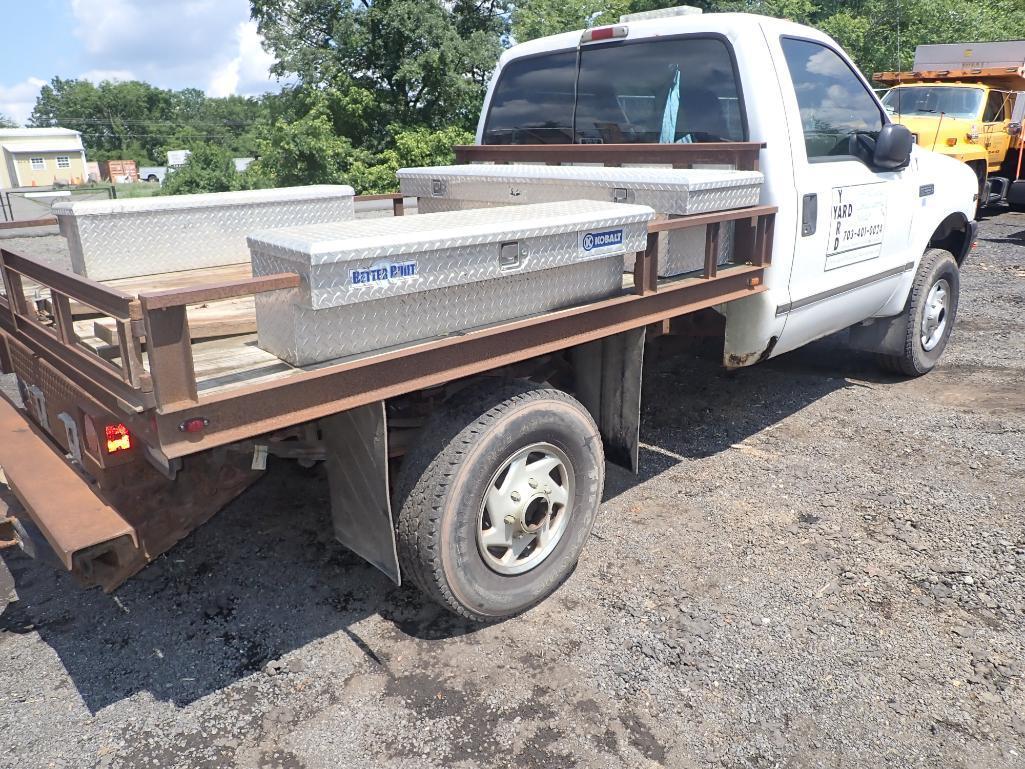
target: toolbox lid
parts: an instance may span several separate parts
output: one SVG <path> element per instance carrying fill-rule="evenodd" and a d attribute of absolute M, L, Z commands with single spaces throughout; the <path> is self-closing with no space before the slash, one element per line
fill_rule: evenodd
<path fill-rule="evenodd" d="M 411 194 L 412 187 L 423 180 L 484 181 L 498 184 L 521 183 L 544 185 L 571 184 L 575 186 L 613 187 L 620 186 L 640 190 L 671 191 L 701 191 L 763 184 L 764 177 L 760 172 L 725 169 L 684 169 L 640 167 L 566 166 L 467 164 L 458 165 L 399 169 L 397 173 L 404 193 Z"/>
<path fill-rule="evenodd" d="M 633 223 L 646 223 L 654 219 L 655 213 L 650 207 L 588 200 L 572 200 L 520 206 L 507 206 L 405 216 L 352 220 L 277 229 L 253 233 L 248 238 L 249 247 L 310 266 L 438 250 L 604 228 Z"/>
<path fill-rule="evenodd" d="M 103 215 L 127 213 L 145 213 L 191 209 L 268 204 L 346 197 L 354 197 L 353 187 L 346 185 L 310 185 L 293 187 L 213 193 L 206 193 L 103 200 L 64 201 L 52 204 L 52 211 L 58 216 L 70 216 Z"/>

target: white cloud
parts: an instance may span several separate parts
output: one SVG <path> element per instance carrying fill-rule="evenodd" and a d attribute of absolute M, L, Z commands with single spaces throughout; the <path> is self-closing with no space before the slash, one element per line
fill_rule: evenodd
<path fill-rule="evenodd" d="M 257 30 L 255 21 L 246 21 L 237 26 L 235 36 L 237 47 L 237 54 L 211 76 L 207 90 L 208 95 L 218 97 L 234 94 L 253 95 L 265 92 L 272 87 L 274 81 L 268 72 L 276 59 L 262 47 L 262 39 Z"/>
<path fill-rule="evenodd" d="M 275 82 L 268 74 L 274 59 L 263 50 L 255 23 L 249 20 L 249 0 L 71 0 L 71 9 L 77 24 L 75 35 L 82 42 L 84 64 L 95 72 L 117 73 L 118 80 L 125 73 L 164 88 L 207 87 L 211 95 L 221 96 L 233 93 L 254 94 L 275 89 Z"/>
<path fill-rule="evenodd" d="M 29 77 L 23 81 L 12 86 L 6 86 L 0 85 L 0 112 L 23 125 L 28 119 L 34 106 L 41 87 L 47 84 L 45 80 L 35 77 Z"/>
<path fill-rule="evenodd" d="M 123 69 L 116 69 L 112 70 L 104 69 L 93 69 L 82 73 L 79 77 L 84 80 L 88 80 L 94 83 L 98 84 L 104 81 L 129 81 L 136 78 L 132 71 Z"/>

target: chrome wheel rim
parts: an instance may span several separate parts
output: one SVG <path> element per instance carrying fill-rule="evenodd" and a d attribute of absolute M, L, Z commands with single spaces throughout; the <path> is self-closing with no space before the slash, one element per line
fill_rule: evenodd
<path fill-rule="evenodd" d="M 928 352 L 936 348 L 942 339 L 948 323 L 950 295 L 950 287 L 946 279 L 941 279 L 933 285 L 926 299 L 921 332 L 921 343 L 924 350 Z"/>
<path fill-rule="evenodd" d="M 537 566 L 552 553 L 567 530 L 571 514 L 574 489 L 574 474 L 568 457 L 560 448 L 547 443 L 536 443 L 518 451 L 503 463 L 488 484 L 478 517 L 477 534 L 478 549 L 487 566 L 497 573 L 508 575 L 521 574 Z"/>

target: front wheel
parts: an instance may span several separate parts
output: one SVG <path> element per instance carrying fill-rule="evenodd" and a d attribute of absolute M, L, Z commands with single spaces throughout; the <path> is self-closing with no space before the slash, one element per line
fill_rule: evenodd
<path fill-rule="evenodd" d="M 954 325 L 959 301 L 959 268 L 952 254 L 942 249 L 930 249 L 924 254 L 914 281 L 904 314 L 905 329 L 903 350 L 900 354 L 880 356 L 881 363 L 889 370 L 908 376 L 921 376 L 934 368 L 945 349 Z"/>
<path fill-rule="evenodd" d="M 584 407 L 566 393 L 525 383 L 487 383 L 456 394 L 455 403 L 434 413 L 424 431 L 424 440 L 406 457 L 397 482 L 397 540 L 402 573 L 431 598 L 457 614 L 478 621 L 497 620 L 518 614 L 549 596 L 571 574 L 587 540 L 599 508 L 604 482 L 604 455 L 597 427 Z"/>

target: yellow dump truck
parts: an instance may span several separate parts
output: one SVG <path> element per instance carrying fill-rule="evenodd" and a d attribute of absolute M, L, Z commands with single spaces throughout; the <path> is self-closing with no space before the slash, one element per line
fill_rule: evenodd
<path fill-rule="evenodd" d="M 920 146 L 955 158 L 971 166 L 979 179 L 980 207 L 1007 202 L 1015 209 L 1025 211 L 1025 171 L 1022 123 L 1025 118 L 1025 40 L 988 43 L 964 43 L 917 46 L 913 71 L 876 73 L 873 79 L 890 88 L 882 100 L 892 119 L 909 127 Z"/>

